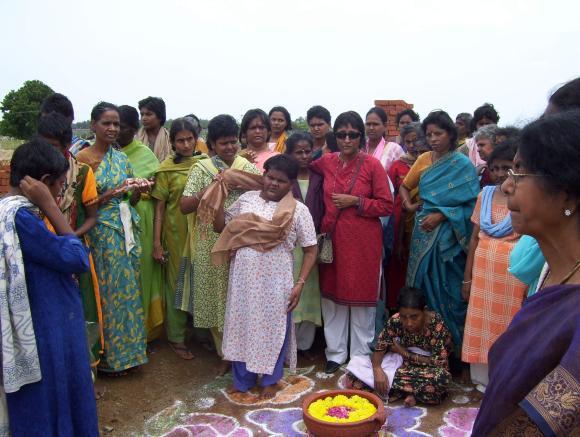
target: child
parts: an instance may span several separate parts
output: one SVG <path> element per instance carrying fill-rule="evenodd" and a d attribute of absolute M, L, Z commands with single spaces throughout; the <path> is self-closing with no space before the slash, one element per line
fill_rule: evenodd
<path fill-rule="evenodd" d="M 0 200 L 0 221 L 1 255 L 6 261 L 0 264 L 0 322 L 2 326 L 2 355 L 3 377 L 0 391 L 4 401 L 0 410 L 0 430 L 9 430 L 12 435 L 74 436 L 98 436 L 98 423 L 91 376 L 82 303 L 78 287 L 71 274 L 87 271 L 89 267 L 88 250 L 75 235 L 67 220 L 60 211 L 55 199 L 61 193 L 69 165 L 64 156 L 44 140 L 35 139 L 17 148 L 12 158 L 10 180 L 11 190 L 8 196 Z M 40 215 L 45 215 L 52 224 L 57 235 L 48 230 Z"/>

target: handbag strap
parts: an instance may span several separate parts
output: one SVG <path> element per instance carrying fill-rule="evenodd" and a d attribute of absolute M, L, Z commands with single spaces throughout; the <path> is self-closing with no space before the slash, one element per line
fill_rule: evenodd
<path fill-rule="evenodd" d="M 350 195 L 354 187 L 356 180 L 357 179 L 364 160 L 364 157 L 360 154 L 359 157 L 356 169 L 347 192 L 344 194 L 348 194 Z M 333 226 L 331 231 L 327 232 L 330 234 L 333 233 L 336 226 L 338 220 L 343 211 L 342 208 L 337 215 Z M 337 177 L 337 175 L 334 176 Z"/>

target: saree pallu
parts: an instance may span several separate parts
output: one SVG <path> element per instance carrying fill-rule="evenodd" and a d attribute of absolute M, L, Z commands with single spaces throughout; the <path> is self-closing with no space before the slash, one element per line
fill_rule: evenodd
<path fill-rule="evenodd" d="M 429 307 L 443 316 L 445 323 L 452 335 L 456 351 L 461 351 L 467 304 L 461 296 L 461 291 L 468 245 L 472 230 L 471 217 L 479 190 L 479 182 L 474 168 L 469 159 L 459 152 L 451 152 L 440 159 L 423 172 L 419 184 L 419 194 L 423 202 L 423 209 L 417 212 L 412 237 L 407 277 L 407 285 L 419 288 L 424 291 Z M 433 212 L 440 212 L 445 216 L 445 220 L 431 232 L 424 232 L 419 224 L 422 219 Z"/>
<path fill-rule="evenodd" d="M 580 429 L 580 284 L 547 287 L 526 300 L 506 331 L 491 348 L 489 355 L 489 371 L 490 381 L 473 428 L 473 436 L 489 435 L 510 427 L 510 420 L 520 407 L 544 435 L 552 436 L 577 435 Z"/>
<path fill-rule="evenodd" d="M 134 208 L 128 206 L 131 216 L 135 245 L 127 255 L 125 233 L 121 219 L 120 198 L 115 197 L 99 209 L 97 225 L 87 234 L 92 251 L 97 272 L 103 313 L 104 335 L 104 354 L 98 368 L 104 371 L 120 371 L 146 363 L 146 335 L 144 321 L 144 315 L 139 286 L 139 272 L 141 249 L 139 238 L 139 217 Z M 102 194 L 108 190 L 121 186 L 125 179 L 134 176 L 132 168 L 126 155 L 110 147 L 95 171 L 98 192 Z"/>
<path fill-rule="evenodd" d="M 158 338 L 162 332 L 164 319 L 163 300 L 163 275 L 162 266 L 154 260 L 153 255 L 154 221 L 155 203 L 149 193 L 143 193 L 139 202 L 134 206 L 140 218 L 140 228 L 139 235 L 141 244 L 140 271 L 140 285 L 148 342 L 152 341 Z M 133 169 L 134 177 L 145 178 L 152 178 L 160 165 L 154 153 L 145 145 L 135 138 L 130 144 L 120 150 L 126 154 Z"/>

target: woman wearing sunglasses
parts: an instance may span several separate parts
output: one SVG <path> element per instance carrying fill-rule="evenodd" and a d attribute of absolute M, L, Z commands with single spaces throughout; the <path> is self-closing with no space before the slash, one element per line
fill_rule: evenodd
<path fill-rule="evenodd" d="M 419 156 L 411 168 L 399 190 L 403 207 L 406 211 L 415 212 L 415 225 L 412 236 L 407 276 L 407 285 L 425 290 L 429 308 L 441 314 L 452 335 L 457 355 L 460 355 L 467 306 L 461 295 L 467 248 L 472 229 L 470 220 L 479 190 L 479 183 L 474 167 L 466 156 L 456 151 L 457 141 L 457 130 L 453 121 L 446 112 L 438 110 L 430 113 L 422 124 L 428 143 L 432 150 Z M 420 201 L 412 201 L 411 192 L 418 188 Z M 467 380 L 467 372 L 462 377 Z"/>
<path fill-rule="evenodd" d="M 546 117 L 532 123 L 524 128 L 512 171 L 502 186 L 511 215 L 514 232 L 533 236 L 537 240 L 548 266 L 548 272 L 540 280 L 539 291 L 527 300 L 511 322 L 508 329 L 495 343 L 489 353 L 490 381 L 473 429 L 473 435 L 578 435 L 580 428 L 580 270 L 580 111 L 568 111 Z"/>
<path fill-rule="evenodd" d="M 379 217 L 392 214 L 393 202 L 386 173 L 380 161 L 360 151 L 365 142 L 365 124 L 357 112 L 349 111 L 338 116 L 333 129 L 340 152 L 325 155 L 311 164 L 311 169 L 324 177 L 323 190 L 323 200 L 326 213 L 322 222 L 322 232 L 331 234 L 333 247 L 333 263 L 320 265 L 322 309 L 326 342 L 327 373 L 334 373 L 348 358 L 348 341 L 350 327 L 350 356 L 370 354 L 369 344 L 373 339 L 375 332 L 375 308 L 378 298 L 382 250 L 382 230 Z"/>

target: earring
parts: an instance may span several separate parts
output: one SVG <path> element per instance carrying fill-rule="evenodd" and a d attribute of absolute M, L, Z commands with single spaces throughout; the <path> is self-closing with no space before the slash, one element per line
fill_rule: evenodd
<path fill-rule="evenodd" d="M 572 214 L 572 210 L 570 209 L 565 209 L 564 213 L 566 217 L 570 217 Z"/>

